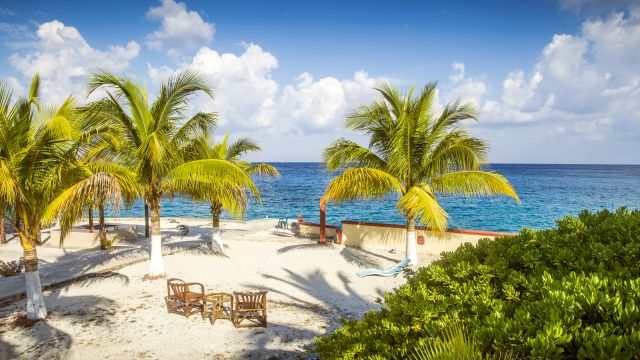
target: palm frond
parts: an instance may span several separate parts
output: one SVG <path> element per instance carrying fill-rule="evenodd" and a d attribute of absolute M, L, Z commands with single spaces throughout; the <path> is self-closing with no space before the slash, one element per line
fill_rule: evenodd
<path fill-rule="evenodd" d="M 398 209 L 408 217 L 415 219 L 420 223 L 427 224 L 434 233 L 441 234 L 447 230 L 447 223 L 448 215 L 444 209 L 440 206 L 436 197 L 431 188 L 428 184 L 423 183 L 416 186 L 411 187 L 407 192 L 397 203 Z"/>
<path fill-rule="evenodd" d="M 431 185 L 436 192 L 462 196 L 480 196 L 503 195 L 510 197 L 519 202 L 519 198 L 511 184 L 502 176 L 496 173 L 484 171 L 459 171 L 442 175 L 434 179 Z"/>
<path fill-rule="evenodd" d="M 253 164 L 246 167 L 246 172 L 251 175 L 257 175 L 273 177 L 280 177 L 280 174 L 275 166 L 269 164 L 263 163 L 256 163 L 258 164 Z"/>
<path fill-rule="evenodd" d="M 162 123 L 175 120 L 174 115 L 182 113 L 185 104 L 189 97 L 193 96 L 198 92 L 203 92 L 213 98 L 213 90 L 208 86 L 206 78 L 203 74 L 190 70 L 185 70 L 177 73 L 170 77 L 167 81 L 163 83 L 159 96 L 152 106 L 151 111 L 153 117 L 157 123 L 156 128 L 160 127 Z"/>
<path fill-rule="evenodd" d="M 207 133 L 217 125 L 217 113 L 211 112 L 207 113 L 199 112 L 193 116 L 179 128 L 172 138 L 172 142 L 175 146 L 188 140 L 192 136 L 197 134 L 197 132 L 203 133 Z"/>
<path fill-rule="evenodd" d="M 250 138 L 244 137 L 237 140 L 229 145 L 228 144 L 227 150 L 225 156 L 226 159 L 232 161 L 239 161 L 242 156 L 250 152 L 256 152 L 261 150 L 261 148 L 256 141 Z"/>
<path fill-rule="evenodd" d="M 326 148 L 323 154 L 323 161 L 326 165 L 329 171 L 335 171 L 341 168 L 360 167 L 369 167 L 384 170 L 386 166 L 385 162 L 372 151 L 350 140 L 344 138 L 340 138 Z"/>
<path fill-rule="evenodd" d="M 120 184 L 117 177 L 111 174 L 100 172 L 90 176 L 85 179 L 66 189 L 47 206 L 42 217 L 43 222 L 50 223 L 56 219 L 60 219 L 61 235 L 61 243 L 71 230 L 75 220 L 83 214 L 86 206 L 91 203 L 104 204 L 109 204 L 115 211 L 119 210 L 122 197 L 122 192 Z"/>
<path fill-rule="evenodd" d="M 403 184 L 395 177 L 379 169 L 367 168 L 353 168 L 345 171 L 341 174 L 335 177 L 329 184 L 323 196 L 323 201 L 332 201 L 338 203 L 344 201 L 359 199 L 368 199 L 377 198 L 391 193 L 402 194 L 404 190 Z"/>
<path fill-rule="evenodd" d="M 167 191 L 184 193 L 199 199 L 206 199 L 207 192 L 216 187 L 223 186 L 234 186 L 240 188 L 246 189 L 260 202 L 260 196 L 258 190 L 249 175 L 242 169 L 229 161 L 216 159 L 201 160 L 193 161 L 177 166 L 168 173 L 164 180 L 163 185 Z"/>

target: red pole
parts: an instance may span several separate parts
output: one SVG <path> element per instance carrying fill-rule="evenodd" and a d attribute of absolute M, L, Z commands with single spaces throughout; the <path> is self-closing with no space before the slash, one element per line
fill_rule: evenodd
<path fill-rule="evenodd" d="M 325 231 L 326 223 L 325 217 L 326 209 L 326 204 L 325 202 L 321 200 L 320 205 L 320 238 L 319 242 L 323 244 L 326 242 L 326 229 Z"/>

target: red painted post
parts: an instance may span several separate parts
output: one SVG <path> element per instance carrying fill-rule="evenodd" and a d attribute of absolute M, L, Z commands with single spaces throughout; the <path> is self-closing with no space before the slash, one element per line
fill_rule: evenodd
<path fill-rule="evenodd" d="M 326 204 L 325 202 L 321 200 L 320 205 L 320 238 L 319 242 L 323 244 L 326 243 L 326 232 L 325 228 L 326 224 L 325 216 L 326 208 Z"/>

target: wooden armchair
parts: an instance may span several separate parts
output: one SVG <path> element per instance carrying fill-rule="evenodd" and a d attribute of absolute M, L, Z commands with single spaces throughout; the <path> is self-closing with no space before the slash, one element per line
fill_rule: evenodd
<path fill-rule="evenodd" d="M 235 307 L 233 324 L 237 327 L 255 327 L 259 326 L 263 327 L 267 327 L 267 308 L 266 297 L 267 291 L 262 291 L 258 292 L 234 292 L 235 301 L 234 302 Z M 240 324 L 246 320 L 248 322 L 243 325 Z"/>
<path fill-rule="evenodd" d="M 172 278 L 167 280 L 167 289 L 168 293 L 167 300 L 167 305 L 168 313 L 174 313 L 189 317 L 192 313 L 200 312 L 204 321 L 206 316 L 206 312 L 204 300 L 205 296 L 204 291 L 204 286 L 199 283 L 187 283 L 180 279 Z"/>

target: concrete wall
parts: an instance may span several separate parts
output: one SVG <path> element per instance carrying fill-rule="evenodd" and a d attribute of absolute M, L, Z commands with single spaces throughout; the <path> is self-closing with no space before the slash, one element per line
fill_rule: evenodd
<path fill-rule="evenodd" d="M 307 238 L 320 238 L 320 228 L 319 224 L 309 223 L 303 222 L 299 223 L 300 229 L 299 236 Z M 330 239 L 337 239 L 336 229 L 331 227 L 326 227 L 325 229 L 326 233 L 326 237 Z"/>
<path fill-rule="evenodd" d="M 74 228 L 64 239 L 64 243 L 62 247 L 75 249 L 100 248 L 99 233 L 97 230 L 90 232 L 85 229 Z M 116 236 L 120 237 L 120 241 L 135 241 L 138 237 L 136 226 L 132 225 L 117 225 L 117 229 L 109 228 L 107 230 L 107 239 L 111 240 Z M 60 247 L 60 233 L 59 229 L 52 229 L 50 232 L 50 238 L 42 246 L 56 247 Z"/>
<path fill-rule="evenodd" d="M 406 230 L 405 226 L 399 225 L 372 223 L 360 222 L 342 221 L 342 238 L 345 245 L 350 246 L 379 251 L 388 251 L 393 248 L 400 252 L 406 250 Z M 511 234 L 468 230 L 452 230 L 446 233 L 444 237 L 439 238 L 435 236 L 425 227 L 418 227 L 416 233 L 416 237 L 424 236 L 424 245 L 418 242 L 417 249 L 418 253 L 437 255 L 444 251 L 452 251 L 459 247 L 462 243 L 469 243 L 476 244 L 480 238 L 488 238 L 492 239 L 498 236 Z"/>

